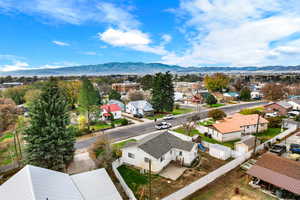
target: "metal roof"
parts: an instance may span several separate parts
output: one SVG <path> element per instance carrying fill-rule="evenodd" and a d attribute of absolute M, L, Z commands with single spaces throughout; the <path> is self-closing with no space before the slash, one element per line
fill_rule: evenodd
<path fill-rule="evenodd" d="M 96 170 L 89 172 L 71 176 L 67 174 L 43 168 L 27 165 L 25 167 L 3 184 L 0 187 L 0 197 L 6 200 L 82 200 L 95 200 L 99 199 L 99 195 L 103 200 L 120 200 L 122 199 L 119 194 L 106 172 L 105 169 Z M 94 197 L 98 194 L 98 198 Z M 112 198 L 109 198 L 109 194 Z"/>

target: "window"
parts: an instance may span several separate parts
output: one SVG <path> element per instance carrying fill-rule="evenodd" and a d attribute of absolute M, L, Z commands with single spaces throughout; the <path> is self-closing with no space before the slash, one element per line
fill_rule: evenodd
<path fill-rule="evenodd" d="M 162 163 L 164 160 L 164 156 L 162 156 L 160 160 Z"/>
<path fill-rule="evenodd" d="M 180 151 L 179 154 L 179 156 L 182 156 L 182 151 Z"/>
<path fill-rule="evenodd" d="M 147 163 L 149 163 L 150 159 L 146 157 L 145 156 L 144 161 Z"/>
<path fill-rule="evenodd" d="M 134 159 L 135 158 L 134 154 L 130 153 L 128 153 L 128 157 Z"/>

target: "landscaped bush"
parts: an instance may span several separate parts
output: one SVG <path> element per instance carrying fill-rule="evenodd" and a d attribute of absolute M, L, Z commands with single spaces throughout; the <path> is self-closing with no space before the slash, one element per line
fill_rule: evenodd
<path fill-rule="evenodd" d="M 219 109 L 215 109 L 208 112 L 208 117 L 213 118 L 215 120 L 219 120 L 224 118 L 225 116 L 226 118 L 226 113 L 223 111 Z"/>
<path fill-rule="evenodd" d="M 268 118 L 269 123 L 268 127 L 271 128 L 281 128 L 282 120 L 282 118 L 280 117 L 270 117 L 272 118 Z"/>
<path fill-rule="evenodd" d="M 124 126 L 129 124 L 127 123 L 129 123 L 127 119 L 124 118 L 120 120 L 121 125 Z"/>

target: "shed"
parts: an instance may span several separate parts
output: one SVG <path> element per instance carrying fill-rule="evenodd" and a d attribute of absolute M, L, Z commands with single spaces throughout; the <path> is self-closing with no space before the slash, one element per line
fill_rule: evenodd
<path fill-rule="evenodd" d="M 222 160 L 226 160 L 231 157 L 231 149 L 228 147 L 222 146 L 224 145 L 216 144 L 213 144 L 209 145 L 209 154 L 214 157 Z"/>

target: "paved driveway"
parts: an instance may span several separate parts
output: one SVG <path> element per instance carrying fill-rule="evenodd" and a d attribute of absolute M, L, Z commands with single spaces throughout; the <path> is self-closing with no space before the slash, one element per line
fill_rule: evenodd
<path fill-rule="evenodd" d="M 75 152 L 74 159 L 70 165 L 69 166 L 67 170 L 68 174 L 75 174 L 84 172 L 89 171 L 90 171 L 96 168 L 96 166 L 94 162 L 89 156 L 89 154 L 86 149 L 80 149 Z"/>

